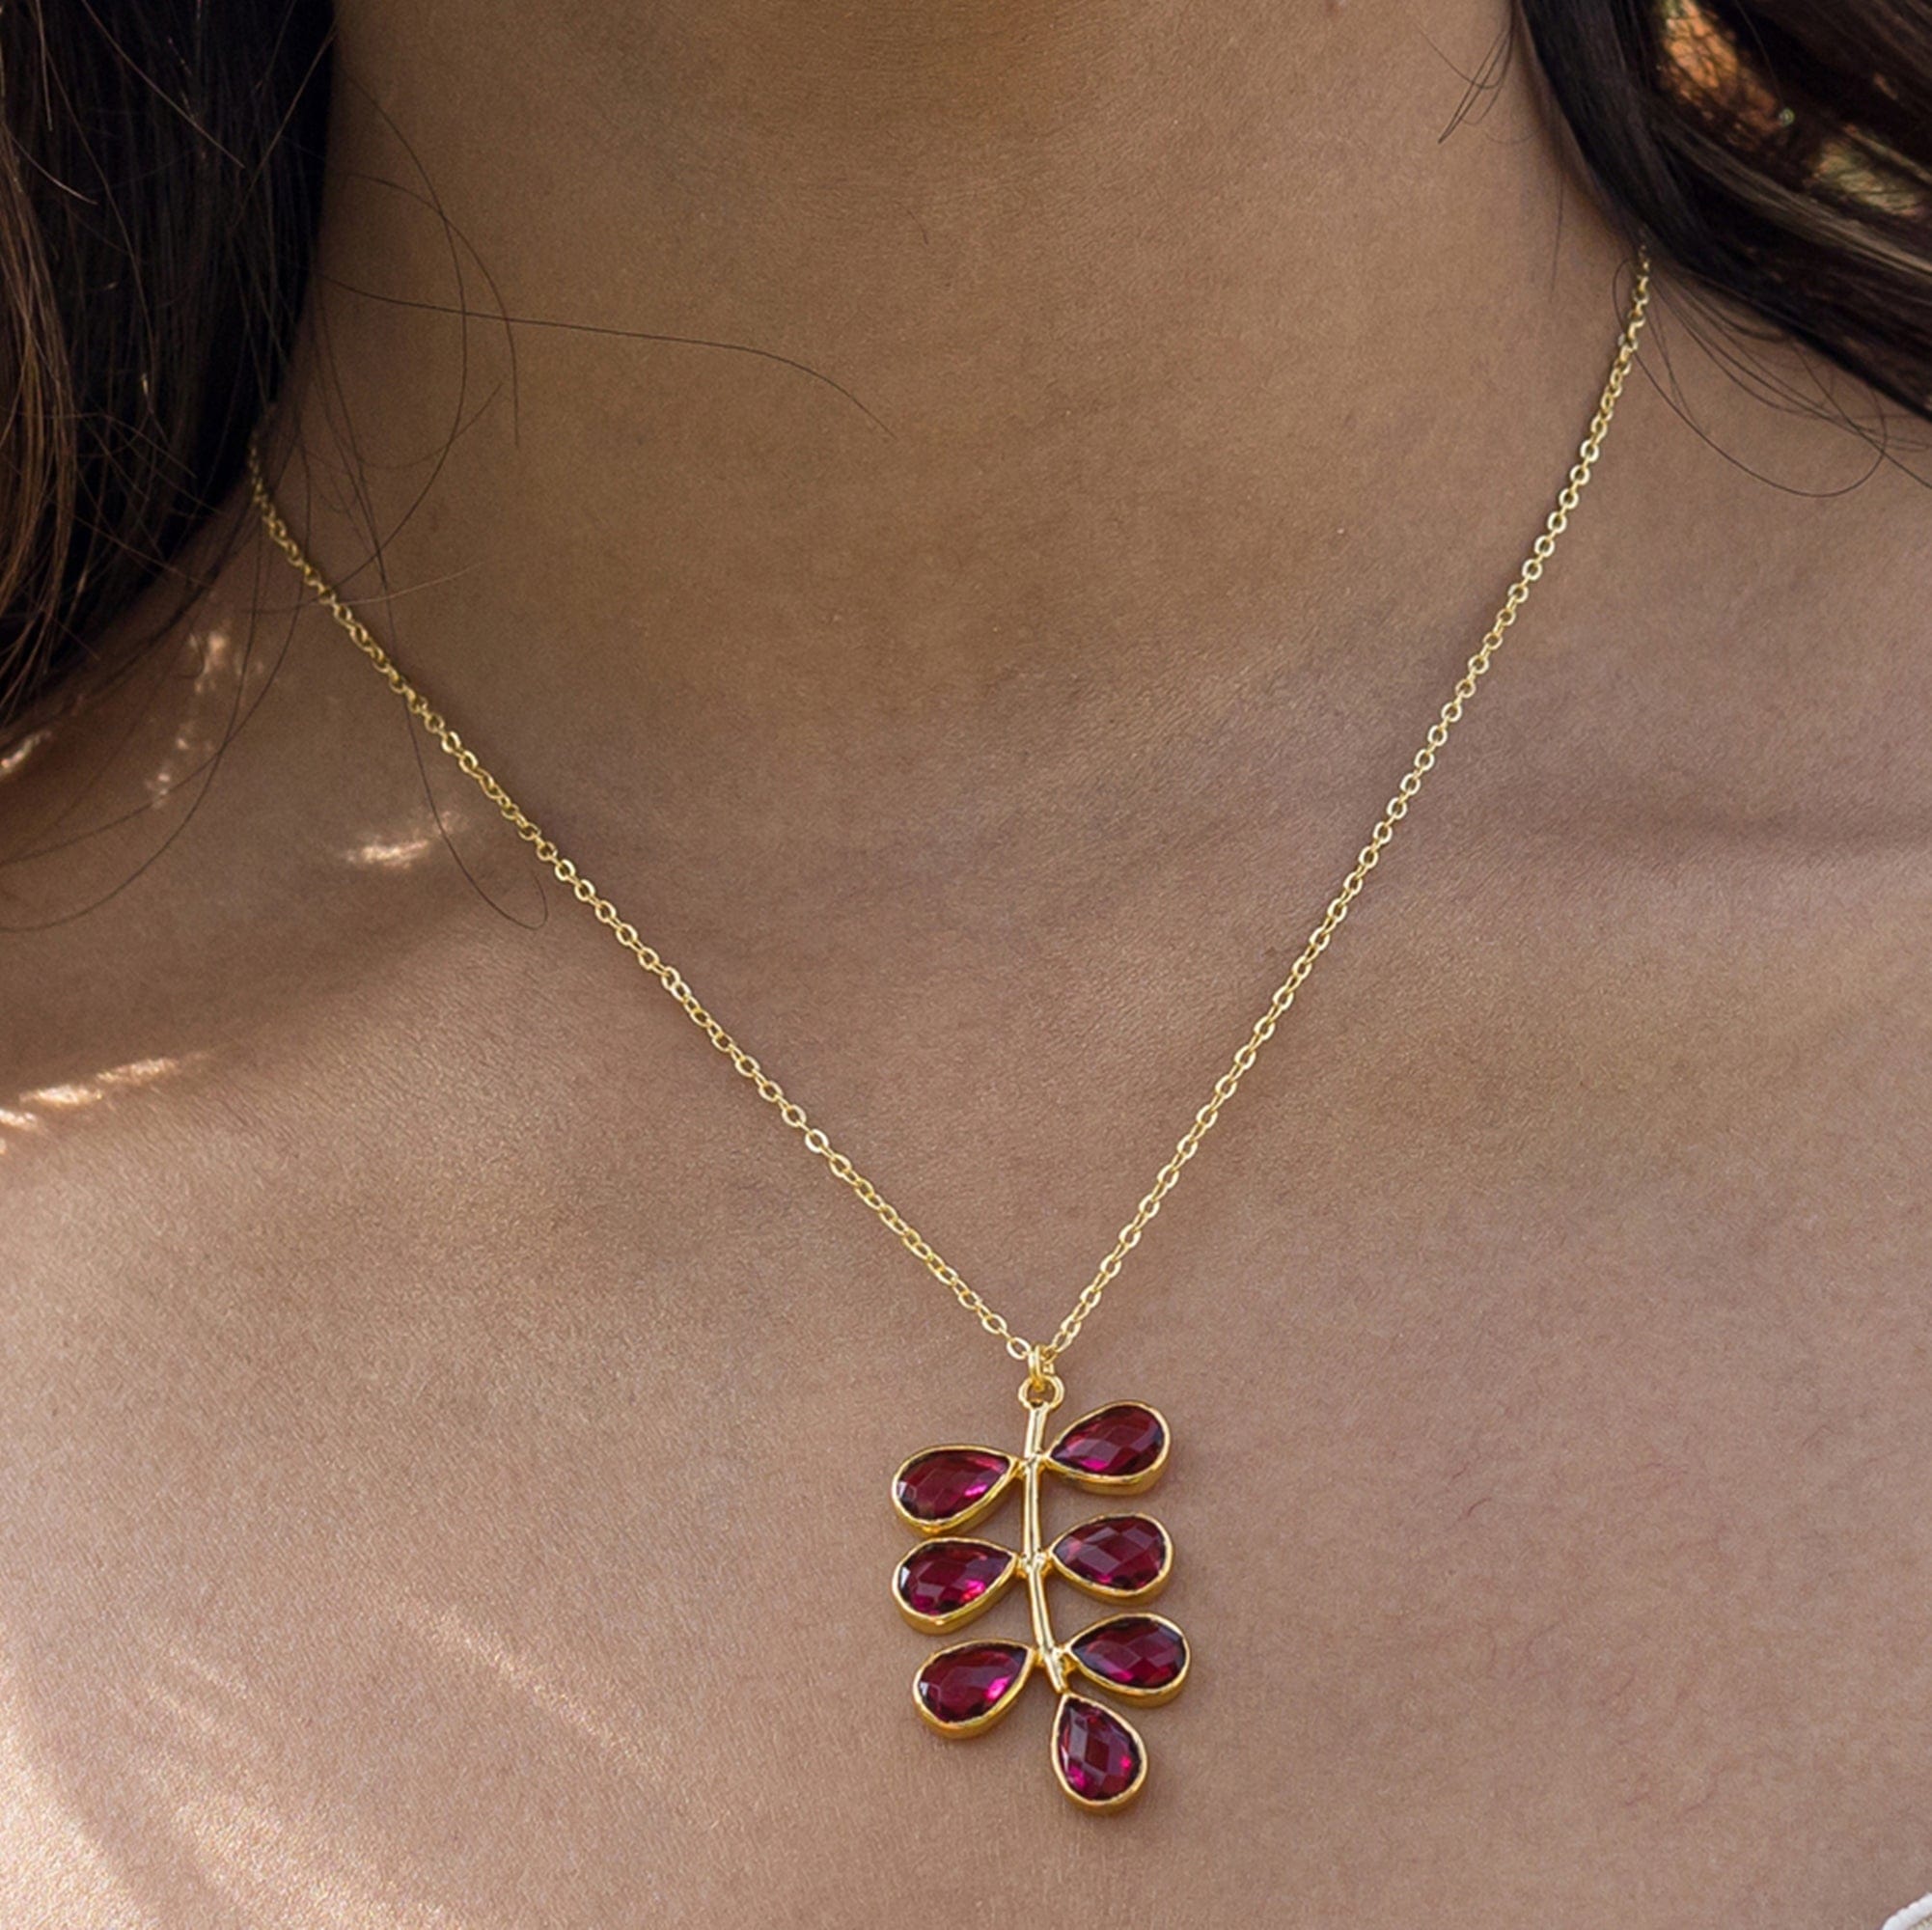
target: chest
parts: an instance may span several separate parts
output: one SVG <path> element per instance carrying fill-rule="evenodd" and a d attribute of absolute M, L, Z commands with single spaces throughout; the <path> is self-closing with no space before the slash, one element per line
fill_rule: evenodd
<path fill-rule="evenodd" d="M 199 1113 L 195 1156 L 101 1193 L 87 1237 L 41 1235 L 9 1362 L 8 1611 L 19 1727 L 52 1817 L 163 1923 L 271 1919 L 330 1886 L 356 1922 L 974 1922 L 1104 1894 L 1113 1921 L 1199 1924 L 1421 1919 L 1528 1930 L 1552 1913 L 1646 1930 L 1702 1919 L 1864 1930 L 1923 1885 L 1929 1531 L 1915 1019 L 1878 992 L 1757 1028 L 1717 1022 L 1688 979 L 1634 998 L 1615 971 L 1532 1006 L 1533 958 L 1441 986 L 1410 959 L 1399 1004 L 1370 969 L 1320 1014 L 1343 1049 L 1257 1083 L 1067 1359 L 1069 1412 L 1129 1396 L 1166 1411 L 1173 1452 L 1150 1503 L 1174 1539 L 1174 1576 L 1159 1605 L 1194 1644 L 1186 1694 L 1140 1718 L 1151 1777 L 1130 1816 L 1078 1816 L 1048 1773 L 1052 1698 L 1039 1683 L 985 1736 L 949 1744 L 917 1723 L 906 1685 L 935 1642 L 894 1614 L 887 1584 L 909 1540 L 885 1499 L 893 1467 L 936 1441 L 1019 1446 L 1018 1371 L 688 1038 L 617 1034 L 610 1016 L 428 1031 L 235 1088 Z M 1000 1135 L 1040 1072 L 1094 1055 L 1054 1037 L 1026 1062 L 974 1058 L 943 1025 L 902 1087 L 840 1091 L 833 1111 L 880 1120 L 874 1175 L 1023 1328 L 1051 1325 L 1111 1234 L 1121 1169 L 1157 1165 L 1166 1128 L 1108 1130 L 1124 1114 L 1167 1121 L 1187 1089 L 1102 1090 L 1063 1076 L 1062 1132 Z M 963 1095 L 944 1133 L 922 1132 L 924 1071 Z M 1019 1591 L 974 1630 L 1025 1639 Z M 1049 1535 L 1093 1509 L 1051 1492 Z"/>

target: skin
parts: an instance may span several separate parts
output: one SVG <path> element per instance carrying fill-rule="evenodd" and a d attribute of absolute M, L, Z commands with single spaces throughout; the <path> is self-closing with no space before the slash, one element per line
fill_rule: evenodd
<path fill-rule="evenodd" d="M 1668 301 L 1572 535 L 1356 916 L 1066 1364 L 1071 1410 L 1134 1394 L 1169 1412 L 1177 1448 L 1153 1503 L 1180 1551 L 1164 1608 L 1197 1645 L 1187 1695 L 1144 1719 L 1154 1778 L 1131 1818 L 1081 1819 L 1050 1786 L 1044 1691 L 971 1745 L 926 1734 L 905 1689 L 927 1647 L 889 1609 L 891 1468 L 939 1440 L 1018 1446 L 1017 1370 L 800 1149 L 440 759 L 418 762 L 399 705 L 253 541 L 134 678 L 37 744 L 1 782 L 0 1394 L 0 1918 L 150 1926 L 958 1925 L 1094 1915 L 1116 1923 L 1866 1930 L 1925 1888 L 1932 1529 L 1925 1423 L 1932 691 L 1924 487 L 1852 432 L 1738 387 Z M 526 805 L 920 1226 L 1028 1334 L 1051 1329 L 1300 946 L 1483 626 L 1569 460 L 1615 340 L 1622 247 L 1566 174 L 1517 66 L 1479 121 L 1439 140 L 1503 19 L 1484 0 L 1406 9 L 725 2 L 511 12 L 471 0 L 348 0 L 324 283 L 288 416 L 284 499 L 317 554 Z M 769 354 L 537 326 L 547 320 L 738 344 Z M 1755 366 L 1800 391 L 1818 372 L 1764 344 Z"/>

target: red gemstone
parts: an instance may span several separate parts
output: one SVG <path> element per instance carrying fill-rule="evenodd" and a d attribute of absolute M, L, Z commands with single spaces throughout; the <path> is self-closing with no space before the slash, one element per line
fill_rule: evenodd
<path fill-rule="evenodd" d="M 1090 1803 L 1103 1804 L 1119 1800 L 1135 1787 L 1145 1763 L 1140 1740 L 1130 1726 L 1100 1705 L 1070 1695 L 1063 1699 L 1055 1730 L 1056 1760 L 1065 1784 L 1074 1795 Z"/>
<path fill-rule="evenodd" d="M 968 1511 L 1004 1478 L 1011 1466 L 1010 1457 L 998 1451 L 973 1448 L 934 1449 L 913 1458 L 899 1472 L 895 1480 L 895 1498 L 902 1512 L 921 1523 L 946 1522 Z"/>
<path fill-rule="evenodd" d="M 1096 1411 L 1072 1424 L 1051 1449 L 1051 1459 L 1065 1470 L 1090 1477 L 1121 1479 L 1144 1474 L 1157 1463 L 1165 1448 L 1166 1434 L 1159 1415 L 1138 1403 L 1118 1403 Z"/>
<path fill-rule="evenodd" d="M 1094 1588 L 1120 1594 L 1137 1593 L 1154 1585 L 1163 1575 L 1169 1560 L 1168 1539 L 1158 1523 L 1140 1515 L 1103 1517 L 1082 1524 L 1062 1535 L 1054 1547 L 1054 1558 L 1067 1573 Z"/>
<path fill-rule="evenodd" d="M 1014 1692 L 1027 1668 L 1031 1650 L 1019 1642 L 991 1641 L 966 1644 L 939 1651 L 926 1662 L 916 1676 L 915 1691 L 922 1706 L 932 1719 L 947 1726 L 964 1724 L 987 1716 Z"/>
<path fill-rule="evenodd" d="M 1157 1616 L 1125 1614 L 1098 1624 L 1077 1636 L 1068 1646 L 1084 1670 L 1093 1677 L 1124 1691 L 1150 1694 L 1170 1687 L 1180 1678 L 1188 1660 L 1186 1640 L 1178 1628 Z"/>
<path fill-rule="evenodd" d="M 952 1614 L 982 1599 L 1012 1568 L 1015 1558 L 1011 1552 L 984 1542 L 943 1540 L 911 1551 L 898 1569 L 894 1583 L 899 1600 L 913 1613 L 929 1618 Z"/>

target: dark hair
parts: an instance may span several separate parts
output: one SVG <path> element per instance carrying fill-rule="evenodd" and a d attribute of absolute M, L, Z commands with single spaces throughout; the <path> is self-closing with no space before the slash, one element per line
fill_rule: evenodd
<path fill-rule="evenodd" d="M 103 634 L 152 582 L 170 573 L 191 594 L 182 548 L 234 490 L 250 431 L 273 399 L 288 363 L 308 278 L 321 194 L 332 6 L 323 0 L 17 0 L 0 8 L 0 374 L 10 393 L 0 480 L 0 741 L 100 664 Z M 1908 410 L 1932 416 L 1932 0 L 1516 0 L 1551 100 L 1604 205 L 1685 282 L 1823 353 Z"/>
<path fill-rule="evenodd" d="M 1642 233 L 1680 276 L 1818 350 L 1915 414 L 1932 414 L 1932 0 L 1517 0 L 1551 97 L 1605 204 Z"/>
<path fill-rule="evenodd" d="M 241 471 L 249 434 L 273 396 L 288 362 L 306 287 L 320 205 L 332 6 L 320 0 L 14 0 L 0 8 L 0 381 L 10 399 L 0 450 L 0 738 L 97 661 L 102 633 L 171 563 L 229 495 Z"/>

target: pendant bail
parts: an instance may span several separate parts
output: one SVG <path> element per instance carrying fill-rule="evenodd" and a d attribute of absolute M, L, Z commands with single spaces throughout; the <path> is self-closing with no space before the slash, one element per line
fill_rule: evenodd
<path fill-rule="evenodd" d="M 1063 1399 L 1063 1384 L 1053 1370 L 1053 1355 L 1045 1345 L 1036 1344 L 1030 1347 L 1027 1353 L 1028 1376 L 1017 1393 L 1021 1404 L 1030 1410 L 1053 1409 Z"/>

